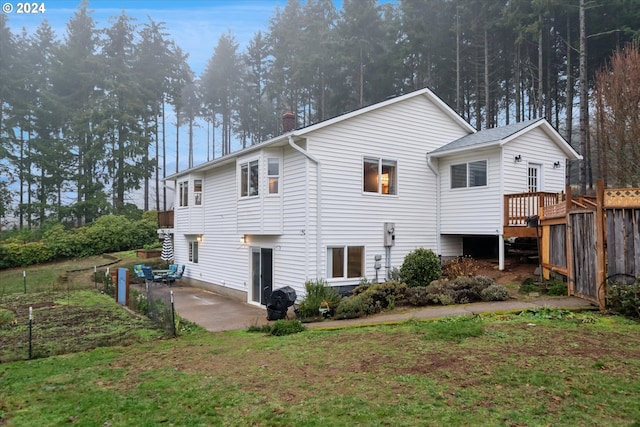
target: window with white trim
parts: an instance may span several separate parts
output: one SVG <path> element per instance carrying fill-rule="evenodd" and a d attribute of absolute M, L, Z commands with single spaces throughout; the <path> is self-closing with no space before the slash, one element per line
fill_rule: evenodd
<path fill-rule="evenodd" d="M 189 244 L 189 262 L 196 263 L 198 263 L 198 241 L 190 241 Z"/>
<path fill-rule="evenodd" d="M 365 192 L 389 195 L 397 195 L 397 161 L 379 158 L 365 157 L 363 164 L 363 191 Z"/>
<path fill-rule="evenodd" d="M 259 164 L 257 159 L 253 161 L 247 162 L 240 165 L 240 197 L 246 197 L 257 196 L 259 193 Z"/>
<path fill-rule="evenodd" d="M 280 158 L 268 158 L 267 161 L 268 192 L 270 194 L 279 194 L 280 190 L 279 188 L 280 182 Z"/>
<path fill-rule="evenodd" d="M 480 160 L 482 161 L 477 161 L 459 164 L 451 165 L 450 172 L 451 170 L 451 188 L 461 188 L 485 186 L 487 185 L 487 160 Z"/>
<path fill-rule="evenodd" d="M 364 246 L 336 246 L 327 248 L 327 278 L 360 278 L 364 276 Z"/>
<path fill-rule="evenodd" d="M 189 182 L 187 181 L 183 181 L 179 183 L 179 206 L 184 207 L 184 206 L 188 206 L 188 186 Z"/>
<path fill-rule="evenodd" d="M 195 179 L 193 182 L 194 205 L 198 206 L 202 205 L 202 192 L 203 180 L 201 179 Z"/>

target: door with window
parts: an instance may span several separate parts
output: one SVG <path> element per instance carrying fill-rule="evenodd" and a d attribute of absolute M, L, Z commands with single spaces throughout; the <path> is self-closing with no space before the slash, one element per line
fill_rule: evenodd
<path fill-rule="evenodd" d="M 257 248 L 253 247 L 251 251 L 252 277 L 251 301 L 263 305 L 267 305 L 269 299 L 273 288 L 273 250 L 270 248 Z"/>
<path fill-rule="evenodd" d="M 529 163 L 528 166 L 528 185 L 527 183 L 528 192 L 537 192 L 541 191 L 542 187 L 542 165 L 535 163 Z"/>

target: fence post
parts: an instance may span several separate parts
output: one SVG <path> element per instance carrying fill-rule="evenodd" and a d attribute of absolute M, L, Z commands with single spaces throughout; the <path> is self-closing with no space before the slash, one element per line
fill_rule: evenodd
<path fill-rule="evenodd" d="M 595 275 L 597 290 L 597 296 L 600 309 L 604 311 L 606 304 L 605 298 L 606 296 L 606 285 L 605 262 L 606 258 L 604 241 L 605 237 L 604 210 L 604 179 L 598 179 L 596 183 L 596 212 L 595 216 L 596 240 L 596 270 Z"/>
<path fill-rule="evenodd" d="M 175 315 L 174 304 L 174 297 L 173 290 L 171 290 L 170 293 L 171 317 L 172 321 L 172 328 L 173 336 L 176 337 Z"/>
<path fill-rule="evenodd" d="M 26 280 L 26 270 L 23 270 L 23 281 L 24 291 L 25 295 L 27 293 Z"/>
<path fill-rule="evenodd" d="M 29 309 L 29 355 L 28 357 L 30 361 L 32 358 L 32 306 L 30 306 Z"/>

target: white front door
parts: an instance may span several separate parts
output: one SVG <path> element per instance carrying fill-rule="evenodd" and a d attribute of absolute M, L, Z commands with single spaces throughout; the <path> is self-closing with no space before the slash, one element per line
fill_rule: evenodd
<path fill-rule="evenodd" d="M 542 190 L 542 165 L 535 163 L 528 163 L 528 182 L 527 186 L 528 192 L 538 192 Z"/>

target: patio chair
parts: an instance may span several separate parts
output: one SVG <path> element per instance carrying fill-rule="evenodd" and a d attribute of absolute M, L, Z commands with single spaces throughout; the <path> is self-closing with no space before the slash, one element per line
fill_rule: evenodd
<path fill-rule="evenodd" d="M 142 269 L 146 283 L 152 282 L 156 282 L 165 281 L 166 277 L 167 276 L 158 276 L 153 274 L 152 269 L 151 267 L 146 266 L 142 266 Z"/>
<path fill-rule="evenodd" d="M 176 269 L 178 270 L 174 273 L 171 273 L 165 277 L 168 283 L 170 284 L 176 280 L 177 280 L 181 279 L 185 269 L 185 265 L 181 265 L 181 267 Z"/>
<path fill-rule="evenodd" d="M 145 265 L 143 264 L 137 264 L 133 266 L 133 270 L 136 277 L 144 279 L 145 277 L 145 275 L 142 269 Z"/>

